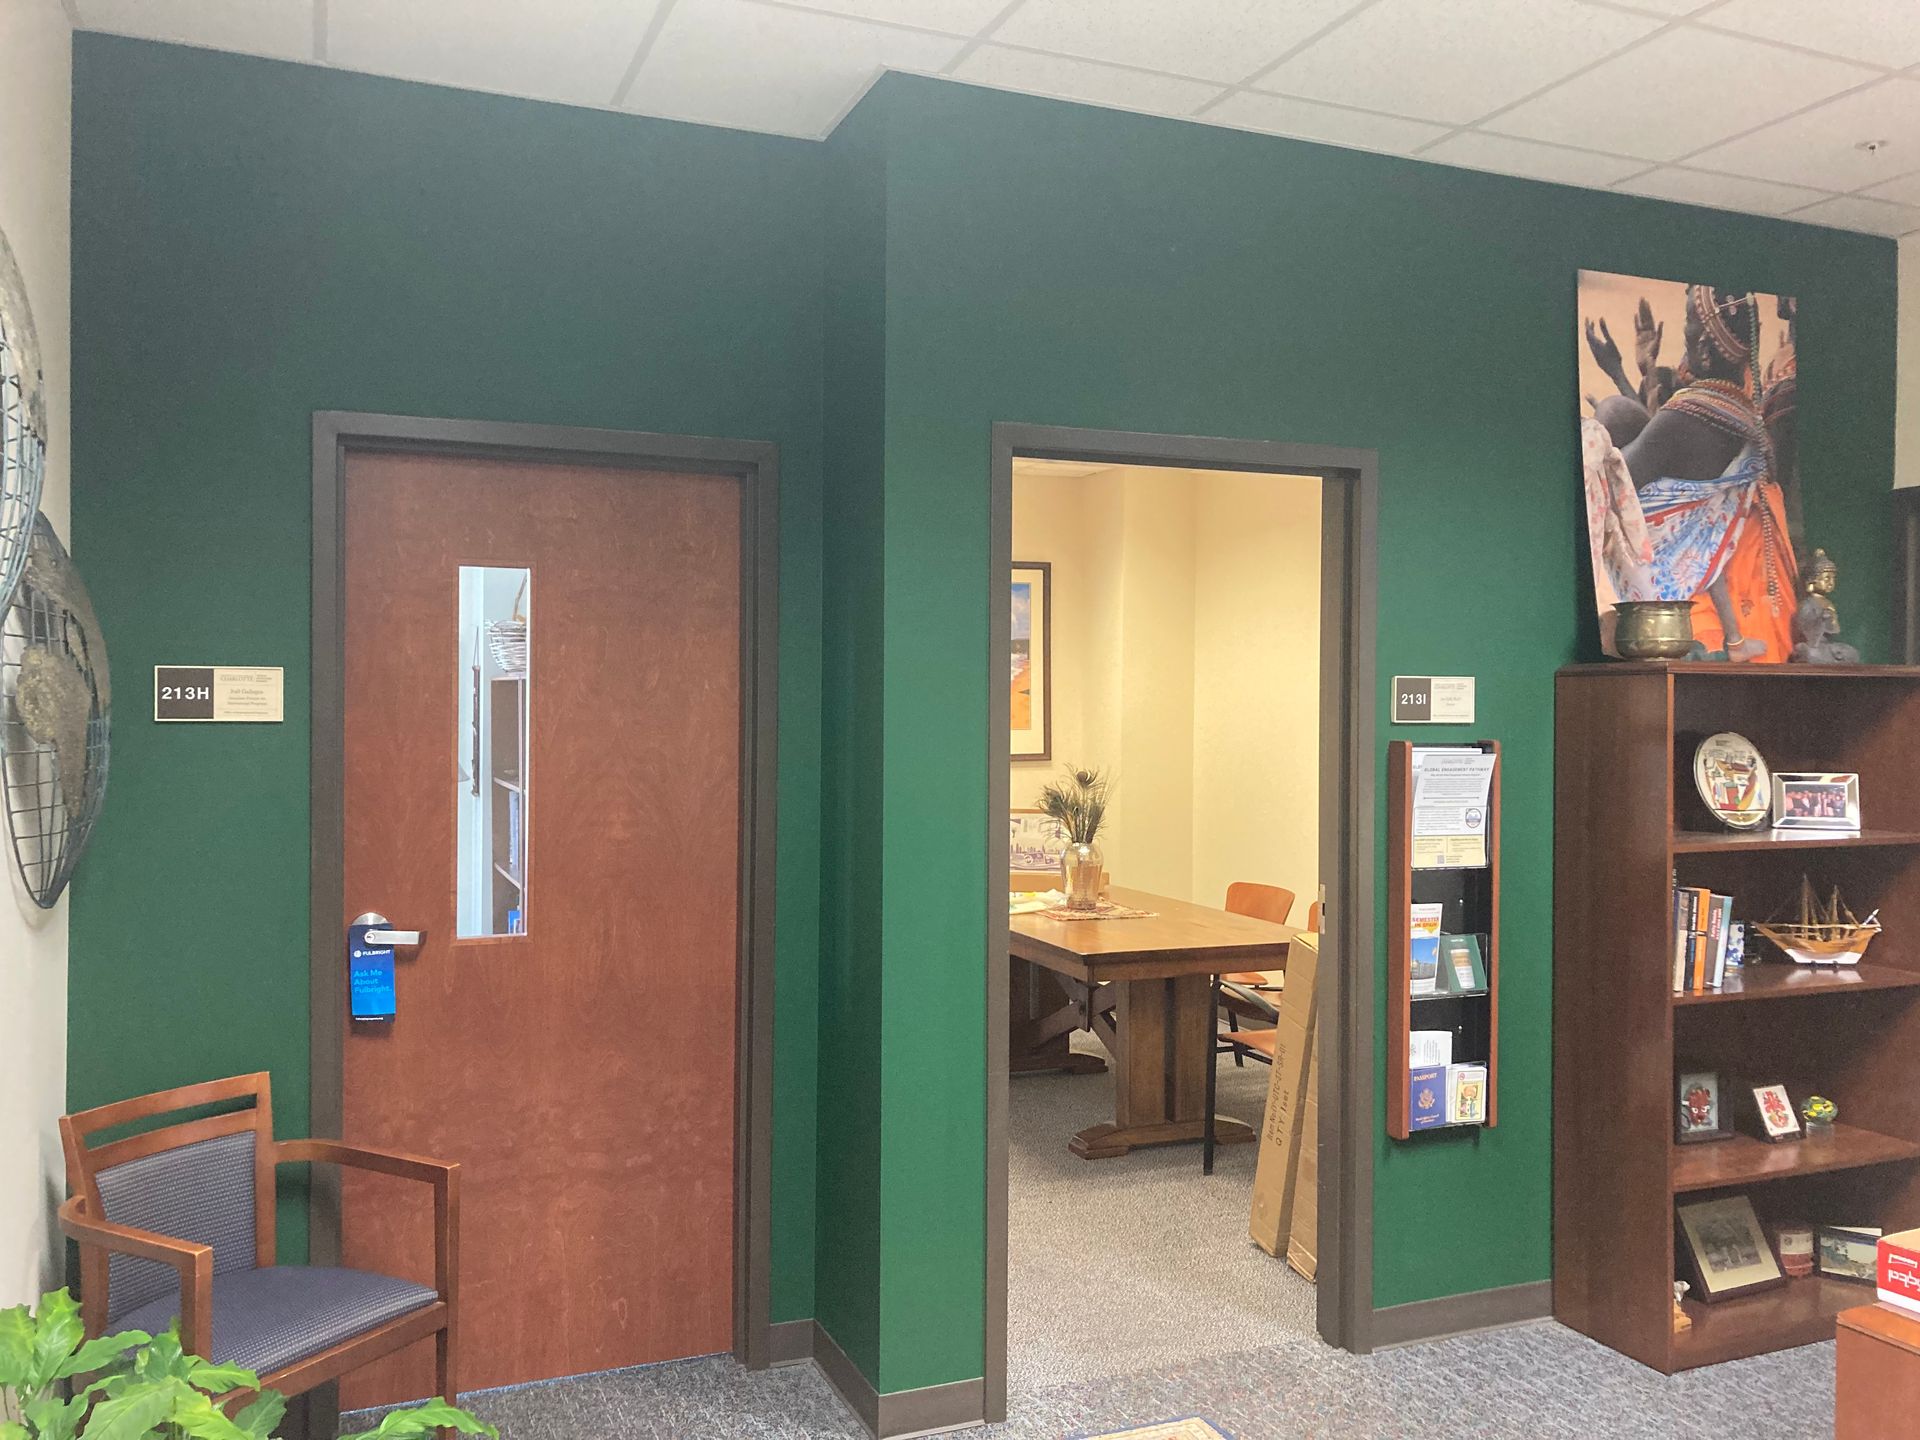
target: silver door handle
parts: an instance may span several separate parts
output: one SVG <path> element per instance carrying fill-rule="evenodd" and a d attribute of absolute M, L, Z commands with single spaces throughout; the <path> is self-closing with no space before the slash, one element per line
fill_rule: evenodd
<path fill-rule="evenodd" d="M 394 946 L 417 947 L 422 943 L 423 930 L 402 930 L 391 928 L 385 916 L 375 912 L 366 912 L 351 922 L 356 926 L 370 927 L 364 933 L 365 943 L 379 947 L 390 947 Z"/>

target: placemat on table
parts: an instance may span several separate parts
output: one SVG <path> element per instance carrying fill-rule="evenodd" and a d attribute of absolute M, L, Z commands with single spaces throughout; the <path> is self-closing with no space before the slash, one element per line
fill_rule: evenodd
<path fill-rule="evenodd" d="M 1156 912 L 1130 908 L 1110 902 L 1101 902 L 1097 907 L 1091 910 L 1069 908 L 1064 906 L 1054 907 L 1039 913 L 1047 917 L 1062 920 L 1096 920 L 1154 918 Z"/>

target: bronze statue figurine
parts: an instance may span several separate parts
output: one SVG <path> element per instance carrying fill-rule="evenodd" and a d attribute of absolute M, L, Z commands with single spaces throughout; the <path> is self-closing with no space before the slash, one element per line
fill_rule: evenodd
<path fill-rule="evenodd" d="M 1814 664 L 1858 664 L 1860 657 L 1856 648 L 1835 638 L 1841 630 L 1837 610 L 1830 598 L 1837 581 L 1837 567 L 1823 549 L 1815 549 L 1805 584 L 1806 594 L 1795 614 L 1793 628 L 1796 641 L 1791 657 L 1793 661 Z"/>

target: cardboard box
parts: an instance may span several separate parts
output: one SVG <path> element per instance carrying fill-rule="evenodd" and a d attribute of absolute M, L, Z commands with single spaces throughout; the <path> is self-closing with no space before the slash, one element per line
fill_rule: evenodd
<path fill-rule="evenodd" d="M 1881 1237 L 1877 1246 L 1876 1285 L 1877 1299 L 1882 1303 L 1920 1316 L 1920 1228 Z"/>
<path fill-rule="evenodd" d="M 1294 1198 L 1287 1263 L 1310 1282 L 1316 1279 L 1317 1265 L 1318 1132 L 1318 1058 L 1316 1052 L 1310 1059 L 1294 1186 Z"/>
<path fill-rule="evenodd" d="M 1285 984 L 1279 1007 L 1274 1059 L 1261 1131 L 1248 1232 L 1255 1243 L 1274 1257 L 1284 1256 L 1291 1236 L 1296 1199 L 1298 1158 L 1314 1044 L 1318 961 L 1317 937 L 1304 931 L 1290 944 Z"/>

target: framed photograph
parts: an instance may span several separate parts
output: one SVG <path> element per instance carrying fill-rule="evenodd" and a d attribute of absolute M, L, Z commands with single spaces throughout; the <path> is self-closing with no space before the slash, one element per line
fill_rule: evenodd
<path fill-rule="evenodd" d="M 1861 828 L 1858 774 L 1843 772 L 1775 773 L 1772 779 L 1772 803 L 1773 829 L 1784 830 L 1857 831 Z"/>
<path fill-rule="evenodd" d="M 1770 1142 L 1801 1139 L 1803 1133 L 1800 1119 L 1785 1087 L 1779 1083 L 1752 1087 L 1752 1094 L 1762 1138 Z"/>
<path fill-rule="evenodd" d="M 1686 1255 L 1693 1273 L 1699 1298 L 1709 1303 L 1784 1284 L 1786 1279 L 1749 1199 L 1741 1195 L 1677 1205 L 1676 1213 Z"/>
<path fill-rule="evenodd" d="M 1051 759 L 1050 626 L 1051 590 L 1051 562 L 1014 562 L 1011 577 L 1011 620 L 1010 757 L 1015 761 Z"/>
<path fill-rule="evenodd" d="M 1677 1079 L 1675 1142 L 1683 1144 L 1728 1139 L 1733 1133 L 1726 1119 L 1723 1078 L 1716 1071 L 1682 1072 Z"/>
<path fill-rule="evenodd" d="M 1815 1230 L 1818 1271 L 1821 1275 L 1871 1284 L 1875 1283 L 1878 1241 L 1882 1232 L 1879 1228 L 1820 1226 Z"/>

